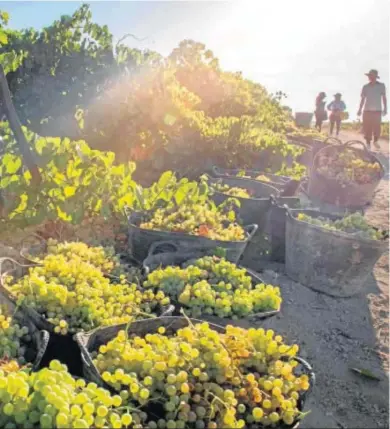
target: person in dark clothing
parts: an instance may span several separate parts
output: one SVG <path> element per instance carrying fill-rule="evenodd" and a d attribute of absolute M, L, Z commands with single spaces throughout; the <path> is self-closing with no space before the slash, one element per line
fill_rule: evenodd
<path fill-rule="evenodd" d="M 322 129 L 322 124 L 327 118 L 327 113 L 325 109 L 325 101 L 326 95 L 324 92 L 320 92 L 316 98 L 316 103 L 315 101 L 316 108 L 314 113 L 315 113 L 316 122 L 315 127 L 320 133 Z"/>
<path fill-rule="evenodd" d="M 334 100 L 330 103 L 328 104 L 327 109 L 331 112 L 329 117 L 330 121 L 330 135 L 334 134 L 333 133 L 335 123 L 336 125 L 336 136 L 340 135 L 339 134 L 341 123 L 342 117 L 342 113 L 346 110 L 346 106 L 343 100 L 341 100 L 341 96 L 343 96 L 339 93 L 334 94 Z"/>

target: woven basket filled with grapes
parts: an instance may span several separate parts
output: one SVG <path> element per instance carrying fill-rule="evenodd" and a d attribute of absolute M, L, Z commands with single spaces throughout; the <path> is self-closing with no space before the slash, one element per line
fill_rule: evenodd
<path fill-rule="evenodd" d="M 173 241 L 189 251 L 205 250 L 220 247 L 226 249 L 226 258 L 233 262 L 237 262 L 243 253 L 248 243 L 252 239 L 258 228 L 256 224 L 241 226 L 234 219 L 230 219 L 231 214 L 235 217 L 234 212 L 222 213 L 206 205 L 188 208 L 184 206 L 170 209 L 160 209 L 150 212 L 127 212 L 129 228 L 129 252 L 136 260 L 142 261 L 147 257 L 150 246 L 157 241 Z"/>
<path fill-rule="evenodd" d="M 260 427 L 271 425 L 278 428 L 295 428 L 304 416 L 303 409 L 308 396 L 315 382 L 315 376 L 309 364 L 297 356 L 298 345 L 285 345 L 282 337 L 264 329 L 246 329 L 230 326 L 224 327 L 184 317 L 162 317 L 157 319 L 137 321 L 131 324 L 99 329 L 87 334 L 77 334 L 76 339 L 80 346 L 86 379 L 129 398 L 146 414 L 145 427 L 177 427 L 193 429 L 201 427 Z"/>
<path fill-rule="evenodd" d="M 190 316 L 222 325 L 229 323 L 237 323 L 242 319 L 254 321 L 269 318 L 279 313 L 282 300 L 280 294 L 279 288 L 271 285 L 266 285 L 258 275 L 250 270 L 226 261 L 222 256 L 224 250 L 211 251 L 207 254 L 200 252 L 196 254 L 190 253 L 168 242 L 160 242 L 151 246 L 148 257 L 144 262 L 145 279 L 142 286 L 146 289 L 151 288 L 155 293 L 161 289 L 176 305 L 176 315 L 179 315 L 182 310 Z M 214 255 L 221 252 L 220 256 Z"/>
<path fill-rule="evenodd" d="M 373 268 L 377 261 L 388 249 L 388 231 L 382 231 L 369 225 L 361 214 L 355 213 L 343 217 L 312 210 L 298 210 L 292 211 L 288 209 L 286 224 L 286 273 L 290 278 L 322 293 L 333 296 L 342 297 L 350 297 L 364 292 L 367 284 L 367 279 L 372 273 Z"/>
<path fill-rule="evenodd" d="M 41 367 L 41 363 L 49 342 L 49 332 L 42 330 L 38 330 L 24 312 L 19 309 L 12 300 L 8 299 L 7 296 L 1 296 L 0 315 L 0 367 L 8 367 L 9 371 L 15 365 L 26 365 L 31 366 L 33 370 L 37 370 Z M 1 266 L 4 261 L 0 260 Z"/>
<path fill-rule="evenodd" d="M 370 205 L 368 202 L 365 206 L 343 206 L 327 203 L 320 200 L 312 195 L 309 195 L 308 190 L 308 181 L 304 181 L 300 186 L 299 191 L 299 197 L 302 207 L 307 208 L 314 208 L 324 213 L 329 213 L 339 215 L 341 216 L 357 212 L 363 215 Z"/>
<path fill-rule="evenodd" d="M 309 181 L 308 192 L 309 196 L 316 198 L 323 202 L 346 207 L 363 207 L 372 201 L 375 190 L 385 173 L 384 169 L 377 157 L 370 152 L 362 142 L 356 141 L 351 141 L 341 145 L 334 145 L 321 149 L 317 154 L 314 159 Z M 361 145 L 362 149 L 357 148 L 352 145 Z"/>

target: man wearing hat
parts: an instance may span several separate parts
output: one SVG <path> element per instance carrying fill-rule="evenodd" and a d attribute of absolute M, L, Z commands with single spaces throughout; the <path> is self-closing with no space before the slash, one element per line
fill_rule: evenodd
<path fill-rule="evenodd" d="M 358 116 L 361 116 L 363 109 L 363 127 L 364 137 L 369 148 L 373 139 L 374 146 L 378 149 L 380 149 L 378 142 L 381 132 L 381 117 L 387 115 L 387 108 L 386 89 L 384 84 L 378 81 L 379 78 L 377 70 L 372 69 L 366 74 L 370 82 L 363 86 L 361 94 L 361 99 Z M 383 101 L 383 111 L 382 108 L 382 99 Z"/>
<path fill-rule="evenodd" d="M 346 110 L 346 106 L 343 100 L 341 100 L 341 96 L 343 96 L 339 93 L 334 94 L 334 100 L 330 103 L 328 104 L 327 109 L 331 112 L 329 117 L 330 123 L 330 135 L 334 134 L 333 133 L 334 126 L 336 123 L 336 136 L 340 135 L 339 134 L 342 117 L 342 113 Z"/>

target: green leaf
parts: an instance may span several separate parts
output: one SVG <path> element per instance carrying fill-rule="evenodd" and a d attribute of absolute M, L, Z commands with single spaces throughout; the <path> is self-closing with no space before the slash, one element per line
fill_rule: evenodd
<path fill-rule="evenodd" d="M 235 212 L 232 210 L 228 212 L 227 217 L 230 222 L 234 222 L 236 218 Z"/>
<path fill-rule="evenodd" d="M 8 43 L 8 39 L 7 34 L 0 29 L 0 44 L 2 45 L 6 45 Z"/>
<path fill-rule="evenodd" d="M 112 213 L 110 208 L 109 205 L 105 204 L 106 205 L 102 206 L 101 211 L 100 209 L 101 214 L 104 218 L 108 218 L 110 217 Z"/>
<path fill-rule="evenodd" d="M 78 224 L 80 224 L 84 217 L 85 212 L 84 211 L 84 207 L 80 207 L 75 211 L 73 213 L 73 223 Z"/>
<path fill-rule="evenodd" d="M 7 153 L 3 157 L 2 162 L 5 166 L 7 174 L 14 174 L 19 170 L 22 165 L 22 163 L 21 158 L 15 155 Z"/>
<path fill-rule="evenodd" d="M 380 381 L 381 379 L 375 375 L 370 371 L 366 369 L 350 368 L 353 372 L 357 372 L 356 373 L 365 377 L 373 380 Z"/>
<path fill-rule="evenodd" d="M 73 186 L 66 186 L 64 189 L 64 195 L 68 198 L 72 196 L 76 193 L 76 190 L 77 188 Z"/>
<path fill-rule="evenodd" d="M 174 173 L 173 175 L 172 171 L 165 171 L 161 176 L 159 180 L 158 181 L 158 187 L 162 189 L 166 187 L 172 180 L 173 183 Z"/>

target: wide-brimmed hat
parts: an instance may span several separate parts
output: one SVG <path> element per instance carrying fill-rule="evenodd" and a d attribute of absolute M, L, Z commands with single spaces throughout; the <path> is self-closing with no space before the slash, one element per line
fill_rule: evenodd
<path fill-rule="evenodd" d="M 367 76 L 368 76 L 372 75 L 376 77 L 377 78 L 379 78 L 378 71 L 374 69 L 372 69 L 367 73 L 364 74 Z"/>
<path fill-rule="evenodd" d="M 334 97 L 340 96 L 341 98 L 342 94 L 341 93 L 337 93 L 333 95 L 335 96 Z"/>

